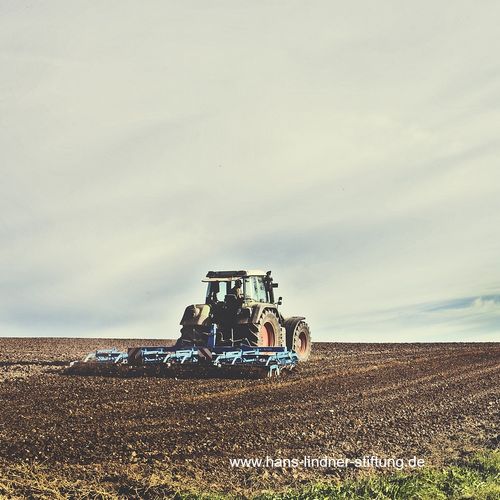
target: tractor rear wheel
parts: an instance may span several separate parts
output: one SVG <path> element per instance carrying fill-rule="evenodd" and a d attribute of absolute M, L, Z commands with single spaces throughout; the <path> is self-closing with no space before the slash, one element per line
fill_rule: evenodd
<path fill-rule="evenodd" d="M 256 334 L 256 346 L 273 347 L 281 347 L 285 345 L 285 340 L 282 335 L 281 326 L 277 316 L 271 311 L 267 309 L 262 315 L 258 324 L 257 323 L 258 330 Z"/>

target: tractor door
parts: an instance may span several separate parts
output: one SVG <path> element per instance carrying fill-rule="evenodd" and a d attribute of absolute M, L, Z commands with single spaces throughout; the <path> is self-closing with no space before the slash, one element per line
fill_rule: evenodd
<path fill-rule="evenodd" d="M 262 276 L 252 276 L 245 279 L 245 297 L 249 300 L 257 302 L 265 303 L 269 303 L 269 302 Z"/>

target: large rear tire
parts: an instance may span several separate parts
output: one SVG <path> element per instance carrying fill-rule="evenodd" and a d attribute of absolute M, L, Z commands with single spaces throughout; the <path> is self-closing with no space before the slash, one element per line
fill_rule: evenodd
<path fill-rule="evenodd" d="M 262 314 L 258 324 L 257 323 L 258 330 L 255 335 L 256 339 L 256 346 L 271 347 L 282 347 L 286 345 L 284 336 L 283 336 L 280 323 L 275 313 L 270 310 L 266 310 Z"/>

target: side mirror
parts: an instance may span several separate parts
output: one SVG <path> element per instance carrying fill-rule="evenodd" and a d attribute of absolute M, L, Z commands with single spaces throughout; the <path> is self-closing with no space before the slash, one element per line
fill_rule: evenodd
<path fill-rule="evenodd" d="M 279 297 L 278 300 L 277 304 L 279 307 L 282 303 L 282 297 Z"/>

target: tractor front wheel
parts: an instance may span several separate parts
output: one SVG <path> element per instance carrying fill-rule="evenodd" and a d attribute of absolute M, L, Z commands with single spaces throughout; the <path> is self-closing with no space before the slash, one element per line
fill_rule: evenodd
<path fill-rule="evenodd" d="M 310 355 L 312 346 L 310 329 L 303 317 L 291 317 L 286 319 L 284 325 L 286 329 L 287 343 L 287 348 L 296 352 L 300 361 L 307 361 Z"/>
<path fill-rule="evenodd" d="M 311 335 L 309 328 L 306 322 L 300 321 L 296 326 L 293 332 L 292 339 L 292 349 L 296 352 L 298 356 L 300 361 L 307 361 L 310 355 L 312 346 Z"/>

